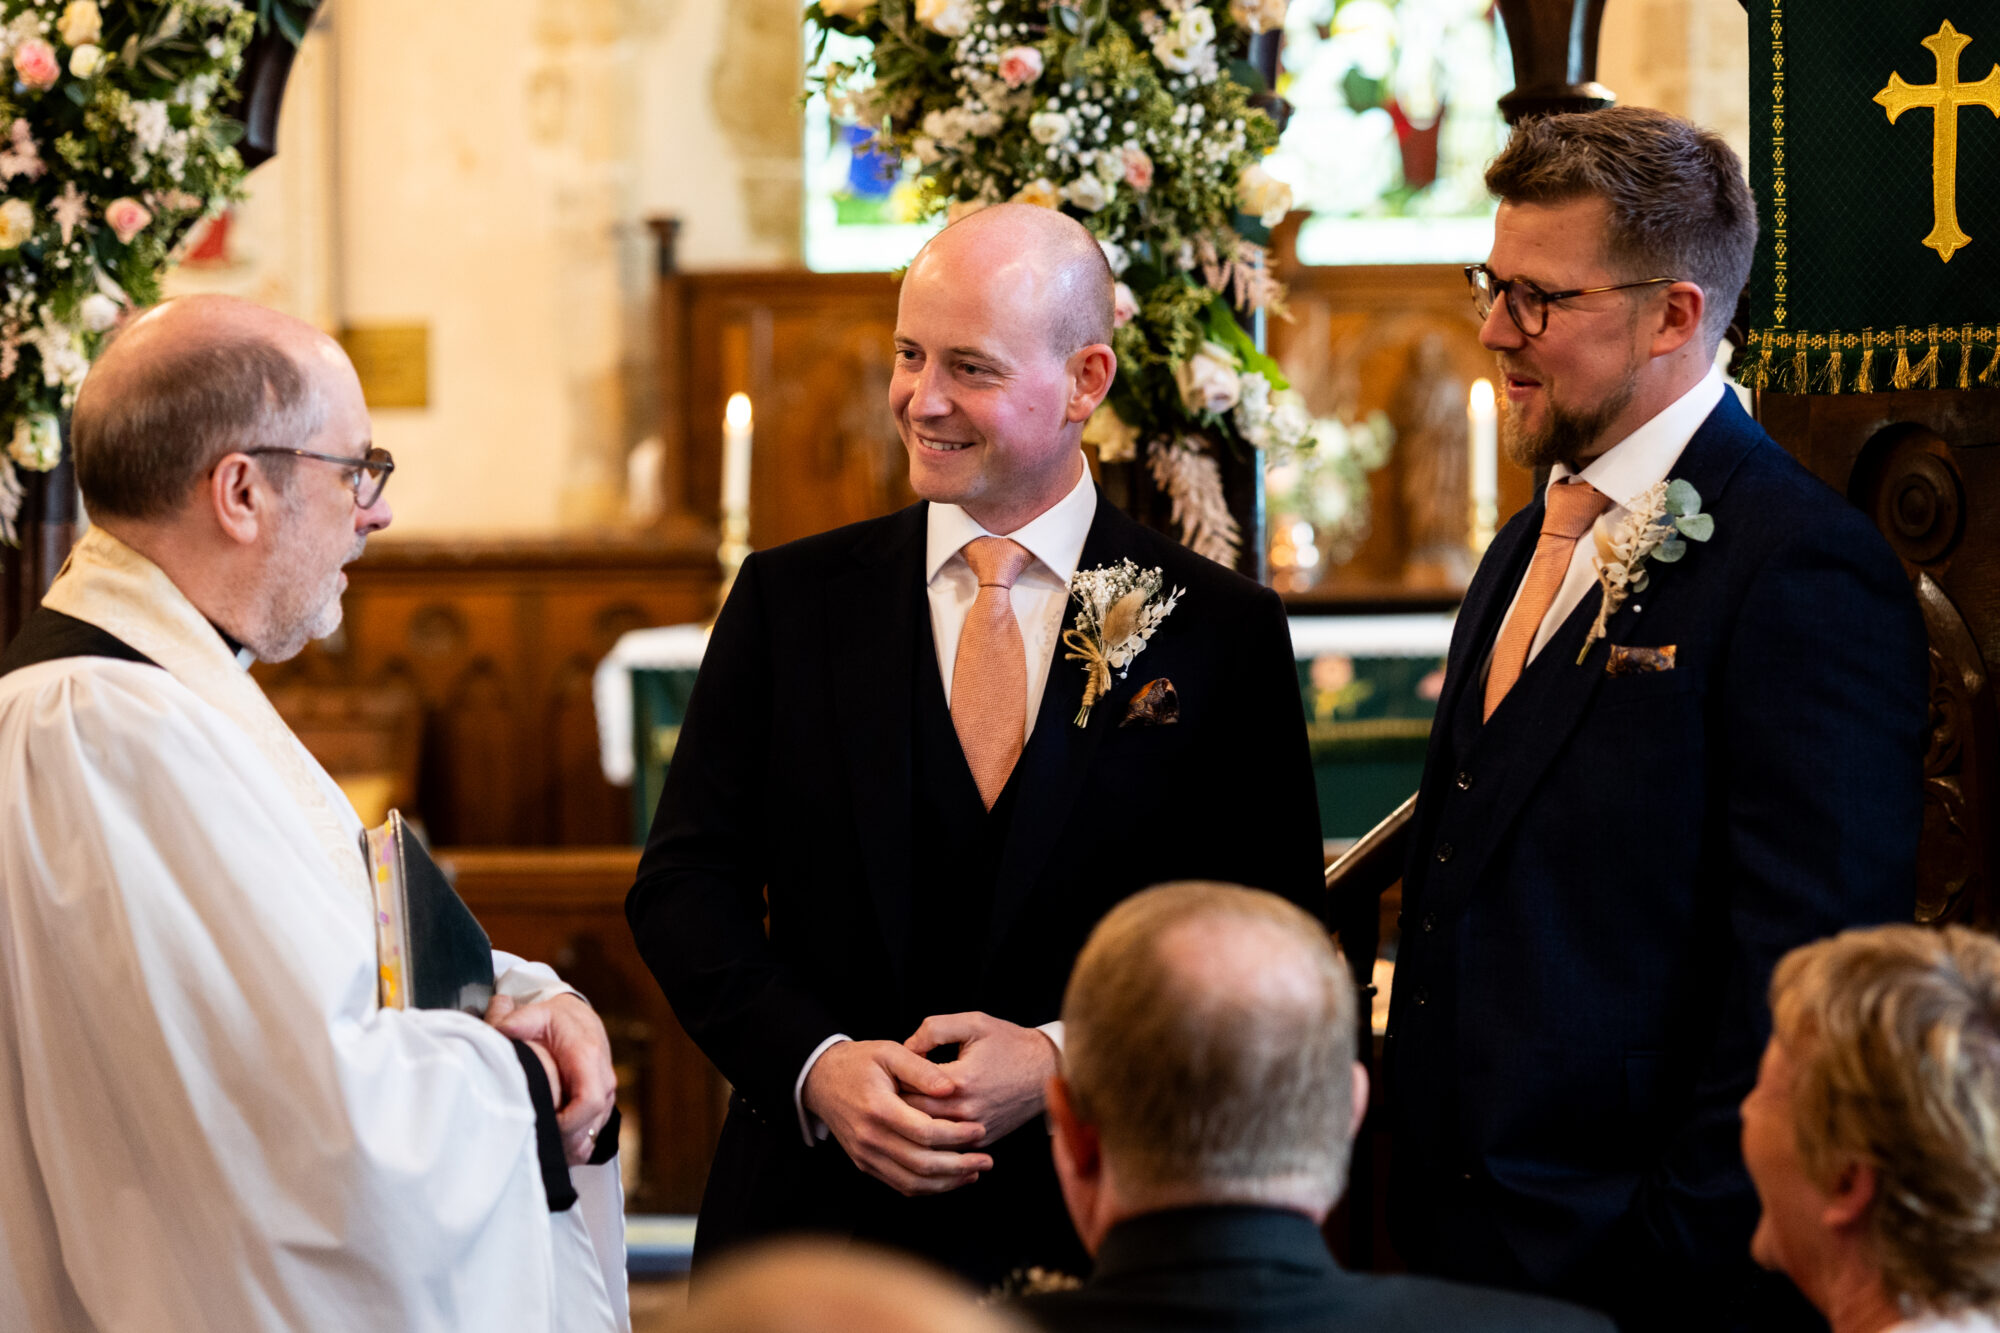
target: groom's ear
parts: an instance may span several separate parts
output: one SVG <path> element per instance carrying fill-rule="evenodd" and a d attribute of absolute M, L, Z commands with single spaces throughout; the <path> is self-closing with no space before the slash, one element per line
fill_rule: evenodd
<path fill-rule="evenodd" d="M 1117 373 L 1117 356 L 1108 344 L 1097 343 L 1085 346 L 1071 355 L 1066 366 L 1070 389 L 1065 418 L 1069 423 L 1086 422 L 1108 393 Z"/>

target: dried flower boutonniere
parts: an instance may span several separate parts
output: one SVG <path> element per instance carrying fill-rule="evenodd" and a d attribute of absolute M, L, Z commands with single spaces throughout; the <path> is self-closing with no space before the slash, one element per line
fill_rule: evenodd
<path fill-rule="evenodd" d="M 1576 660 L 1580 666 L 1594 643 L 1605 635 L 1607 622 L 1631 593 L 1642 591 L 1649 585 L 1648 559 L 1665 564 L 1677 562 L 1687 554 L 1687 541 L 1706 542 L 1714 532 L 1714 516 L 1701 512 L 1701 498 L 1693 486 L 1683 479 L 1656 483 L 1632 502 L 1623 518 L 1613 527 L 1601 519 L 1593 529 L 1602 598 L 1599 613 Z"/>
<path fill-rule="evenodd" d="M 1114 671 L 1122 679 L 1131 661 L 1142 651 L 1158 626 L 1174 609 L 1183 590 L 1178 588 L 1162 598 L 1163 569 L 1140 570 L 1129 558 L 1111 566 L 1079 571 L 1071 579 L 1070 592 L 1080 605 L 1071 628 L 1063 634 L 1067 660 L 1083 662 L 1087 677 L 1081 707 L 1073 722 L 1080 727 L 1086 726 L 1092 705 L 1110 689 Z"/>

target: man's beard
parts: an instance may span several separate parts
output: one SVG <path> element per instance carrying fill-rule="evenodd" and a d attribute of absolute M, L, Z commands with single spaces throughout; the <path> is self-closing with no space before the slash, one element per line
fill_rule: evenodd
<path fill-rule="evenodd" d="M 1546 419 L 1541 429 L 1531 434 L 1523 428 L 1519 414 L 1511 410 L 1503 411 L 1500 422 L 1502 442 L 1510 460 L 1521 468 L 1534 469 L 1561 462 L 1575 471 L 1579 462 L 1592 452 L 1606 428 L 1628 407 L 1636 391 L 1632 378 L 1626 378 L 1615 393 L 1589 411 L 1576 411 L 1558 405 L 1544 387 Z"/>
<path fill-rule="evenodd" d="M 298 654 L 308 642 L 327 638 L 340 627 L 343 617 L 339 567 L 316 578 L 314 553 L 289 543 L 276 554 L 277 573 L 276 586 L 266 619 L 265 642 L 250 645 L 262 662 L 283 662 Z M 365 545 L 365 537 L 357 536 L 344 564 L 358 558 Z M 296 521 L 290 530 L 301 531 Z"/>

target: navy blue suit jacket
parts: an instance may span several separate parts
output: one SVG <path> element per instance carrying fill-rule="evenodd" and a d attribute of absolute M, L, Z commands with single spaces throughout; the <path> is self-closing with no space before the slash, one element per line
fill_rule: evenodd
<path fill-rule="evenodd" d="M 1415 818 L 1386 1057 L 1395 1157 L 1390 1200 L 1398 1244 L 1419 1269 L 1590 1299 L 1639 1327 L 1687 1294 L 1707 1327 L 1772 1318 L 1746 1254 L 1759 1207 L 1740 1159 L 1737 1105 L 1752 1085 L 1769 1026 L 1765 988 L 1775 963 L 1789 948 L 1850 926 L 1911 919 L 1926 712 L 1925 636 L 1903 572 L 1866 518 L 1786 455 L 1726 393 L 1671 471 L 1697 488 L 1716 530 L 1610 617 L 1607 636 L 1576 662 L 1601 598 L 1593 589 L 1482 725 L 1483 665 L 1532 554 L 1544 512 L 1539 499 L 1505 526 L 1476 573 L 1457 623 Z M 1675 648 L 1672 670 L 1614 676 L 1605 669 L 1613 645 Z"/>
<path fill-rule="evenodd" d="M 798 1229 L 855 1234 L 917 1248 L 981 1280 L 996 1280 L 1017 1264 L 1070 1264 L 1075 1241 L 1055 1185 L 1045 1129 L 1035 1120 L 993 1146 L 994 1170 L 969 1187 L 932 1199 L 905 1199 L 856 1169 L 836 1143 L 805 1147 L 793 1105 L 794 1082 L 810 1053 L 829 1035 L 903 1041 L 930 1012 L 917 920 L 929 904 L 964 891 L 953 856 L 919 864 L 913 788 L 913 721 L 921 671 L 936 674 L 924 587 L 925 505 L 753 554 L 746 562 L 715 624 L 626 911 L 638 945 L 684 1028 L 735 1089 L 701 1210 L 697 1263 L 737 1242 Z M 1056 651 L 1033 730 L 1012 777 L 1013 811 L 984 930 L 958 947 L 968 1006 L 1027 1027 L 1056 1020 L 1073 961 L 1096 921 L 1125 896 L 1163 880 L 1214 877 L 1266 888 L 1315 909 L 1324 897 L 1317 809 L 1287 621 L 1277 596 L 1135 522 L 1101 497 L 1079 563 L 1086 570 L 1130 558 L 1186 591 L 1178 607 L 1078 728 L 1084 671 Z M 1158 677 L 1173 682 L 1181 710 L 1175 725 L 1120 725 L 1136 691 Z"/>

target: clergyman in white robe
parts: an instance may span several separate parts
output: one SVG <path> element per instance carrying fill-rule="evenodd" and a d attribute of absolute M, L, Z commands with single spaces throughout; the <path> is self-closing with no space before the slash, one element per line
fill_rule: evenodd
<path fill-rule="evenodd" d="M 571 1168 L 578 1203 L 551 1213 L 537 1156 L 535 1115 L 516 1048 L 494 1028 L 464 1013 L 380 1009 L 371 903 L 353 808 L 277 715 L 224 640 L 158 567 L 99 528 L 84 537 L 45 604 L 105 630 L 159 665 L 81 656 L 27 666 L 0 678 L 0 1330 L 323 1330 L 351 1333 L 475 1330 L 580 1333 L 629 1328 L 617 1164 Z M 564 988 L 549 969 L 495 953 L 498 990 L 524 1004 Z"/>

